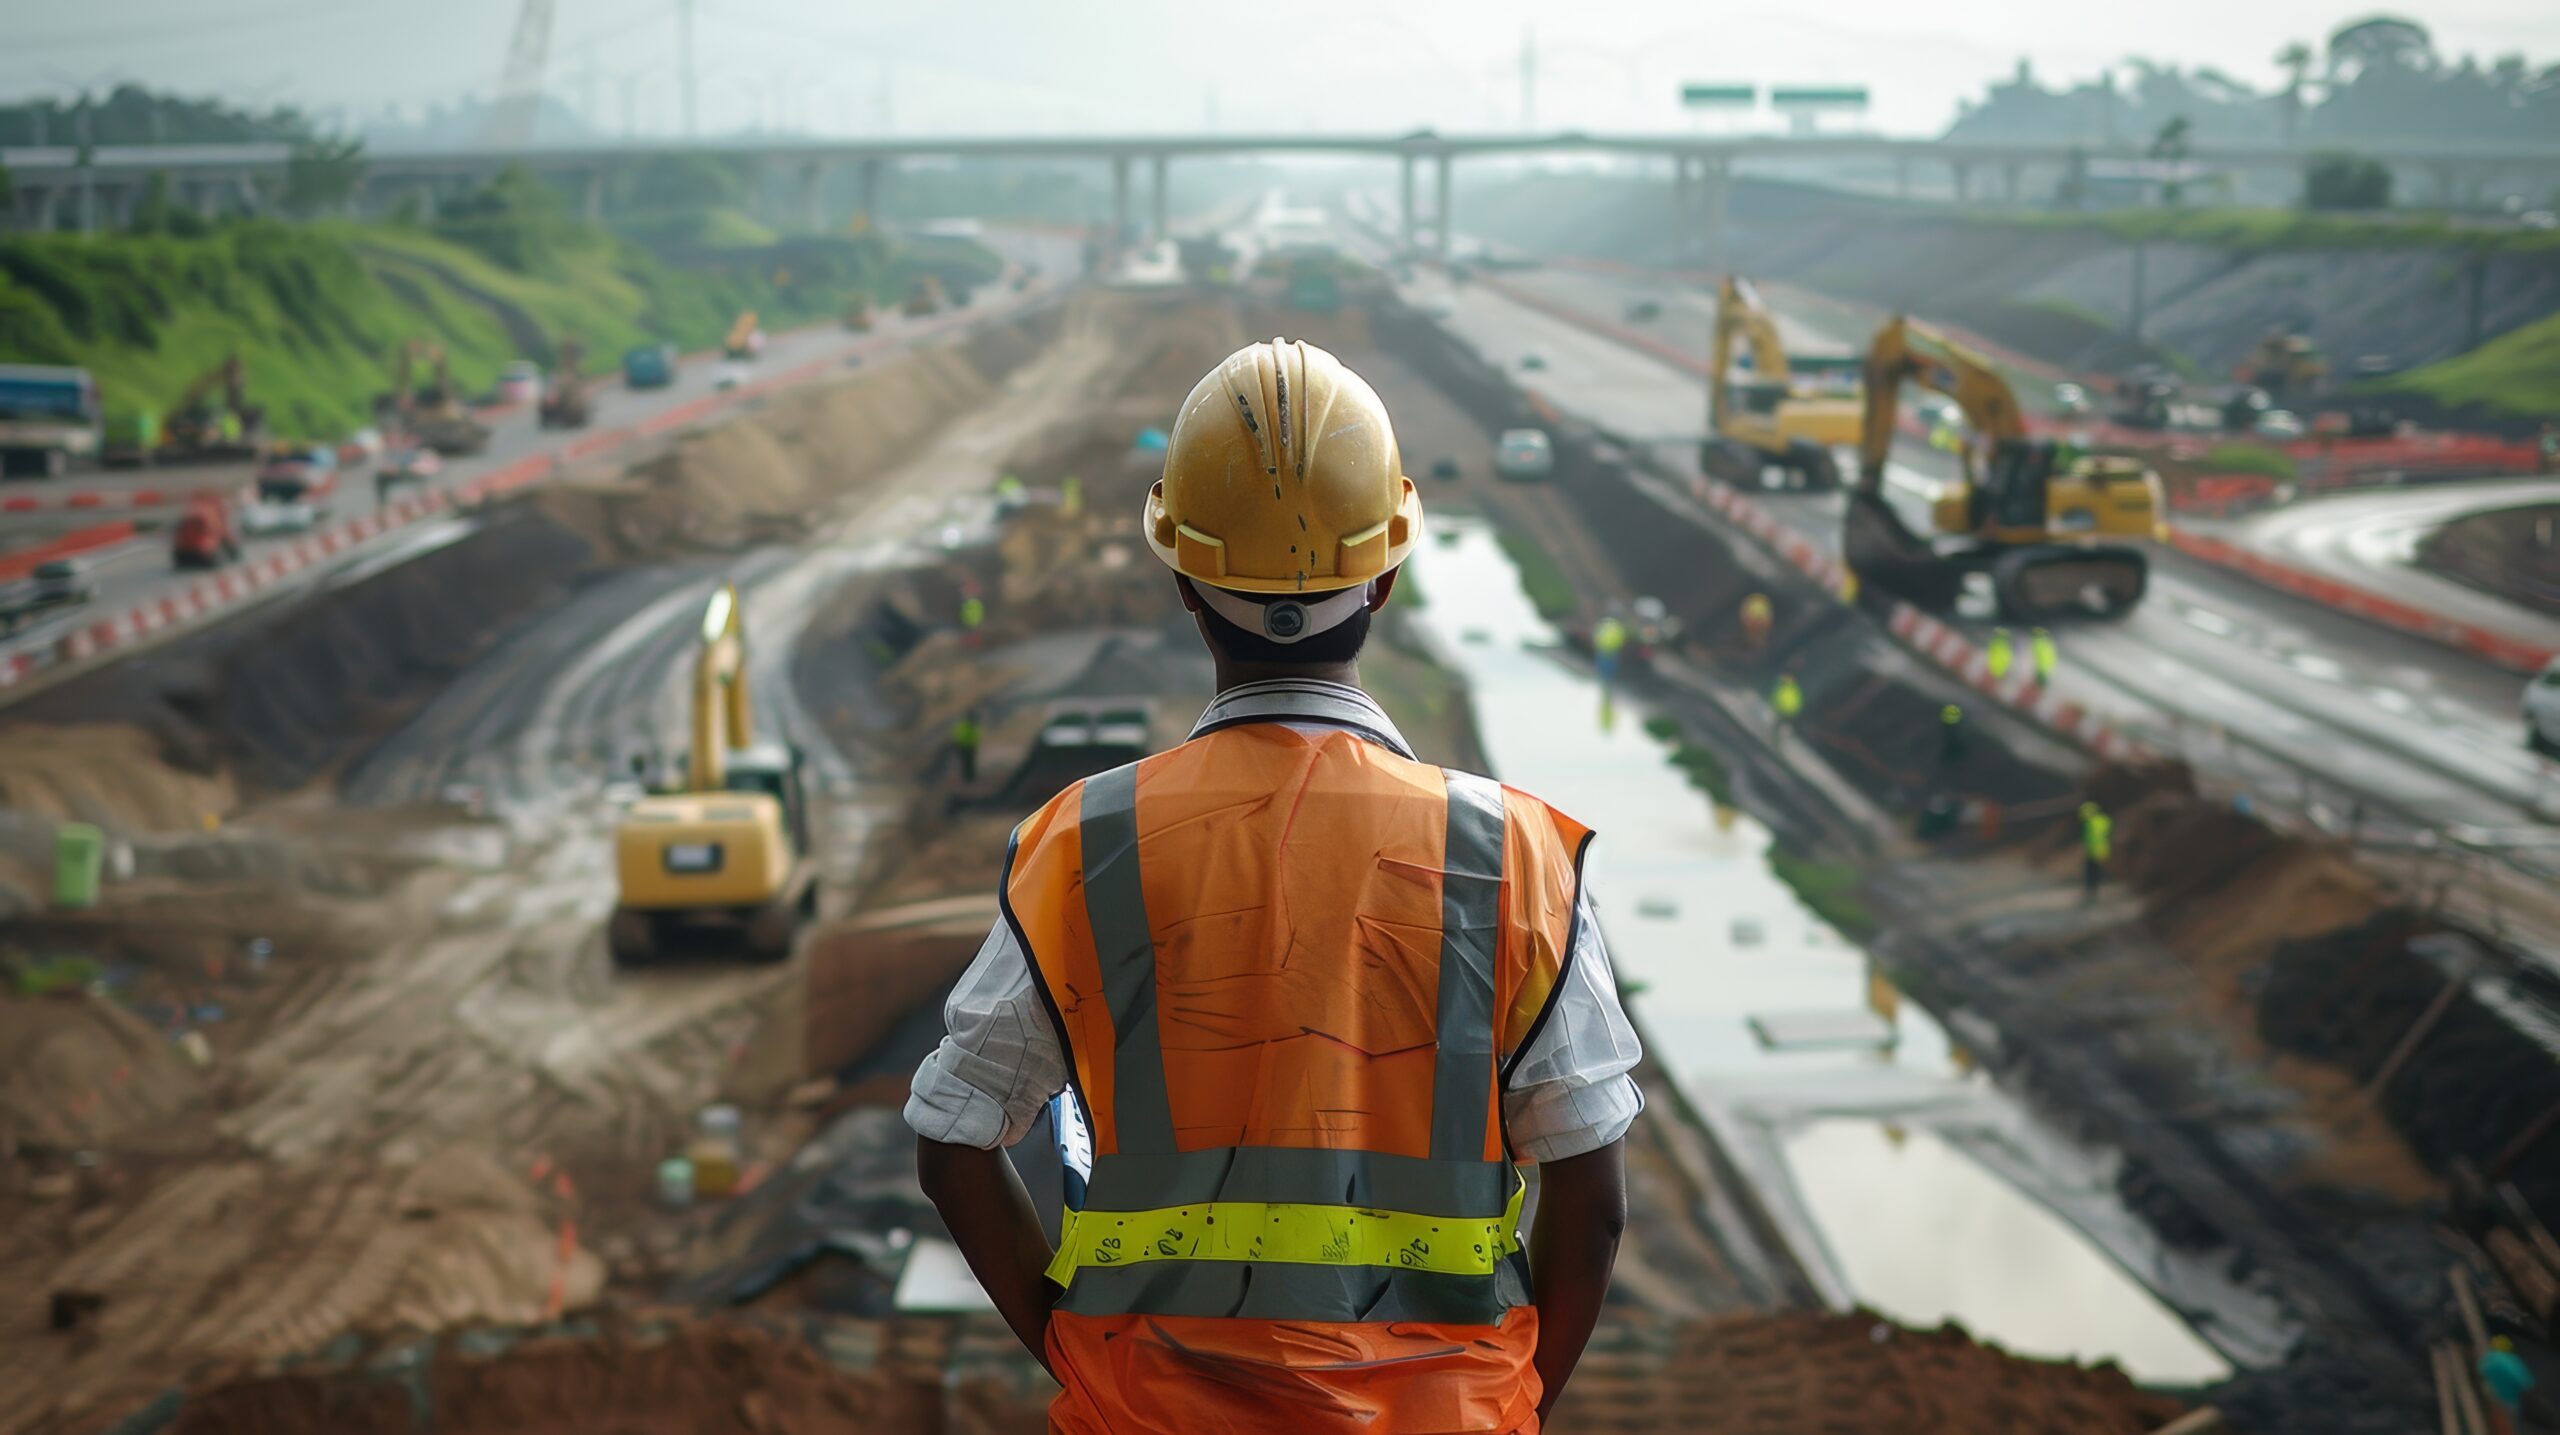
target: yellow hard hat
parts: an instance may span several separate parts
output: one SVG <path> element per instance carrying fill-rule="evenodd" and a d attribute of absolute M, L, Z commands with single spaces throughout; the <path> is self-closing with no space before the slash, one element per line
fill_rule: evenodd
<path fill-rule="evenodd" d="M 1328 351 L 1300 341 L 1276 339 L 1237 350 L 1202 379 L 1184 402 L 1169 436 L 1163 475 L 1146 498 L 1143 528 L 1149 544 L 1166 565 L 1200 584 L 1249 594 L 1324 593 L 1360 587 L 1401 564 L 1419 540 L 1422 526 L 1418 491 L 1403 469 L 1386 409 L 1373 389 Z"/>

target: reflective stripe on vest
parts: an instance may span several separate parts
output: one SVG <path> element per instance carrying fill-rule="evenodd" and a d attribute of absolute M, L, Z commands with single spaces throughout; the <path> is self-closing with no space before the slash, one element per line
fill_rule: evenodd
<path fill-rule="evenodd" d="M 1139 872 L 1141 763 L 1085 780 L 1024 824 L 1006 878 L 1008 905 L 1059 1020 L 1098 1146 L 1082 1210 L 1070 1210 L 1050 1275 L 1068 1288 L 1058 1308 L 1073 1315 L 1197 1315 L 1300 1320 L 1493 1323 L 1528 1294 L 1516 1230 L 1521 1184 L 1495 1132 L 1501 1055 L 1524 1039 L 1561 977 L 1583 830 L 1487 779 L 1428 768 L 1337 735 L 1311 739 L 1255 725 L 1185 746 L 1231 743 L 1219 753 L 1188 752 L 1152 801 L 1158 826 L 1185 826 L 1181 846 L 1167 833 L 1153 858 L 1215 862 L 1213 820 L 1231 812 L 1246 846 L 1284 819 L 1266 886 L 1316 882 L 1325 890 L 1394 878 L 1394 890 L 1348 899 L 1346 920 L 1361 929 L 1357 967 L 1339 980 L 1386 983 L 1377 1000 L 1411 1022 L 1410 1003 L 1430 993 L 1428 1122 L 1400 1124 L 1394 1113 L 1350 1110 L 1351 1133 L 1428 1149 L 1394 1151 L 1253 1142 L 1252 1131 L 1326 1132 L 1327 1107 L 1419 1090 L 1420 1067 L 1363 1065 L 1425 1055 L 1396 1048 L 1350 1059 L 1352 1090 L 1323 1090 L 1327 1057 L 1278 1058 L 1283 1094 L 1317 1111 L 1264 1112 L 1274 1039 L 1253 1024 L 1300 1019 L 1286 999 L 1326 955 L 1300 949 L 1298 923 L 1268 919 L 1290 893 L 1236 891 Z M 1248 1092 L 1171 1091 L 1164 1032 L 1183 1037 L 1183 1063 L 1228 1055 L 1227 1025 L 1237 1027 L 1232 1045 L 1261 1052 Z M 1205 971 L 1165 992 L 1206 990 L 1237 1002 L 1160 1012 L 1158 944 L 1170 939 Z M 1414 954 L 1429 913 L 1402 896 L 1428 867 L 1438 885 L 1436 959 L 1400 967 L 1380 953 Z M 1194 923 L 1234 918 L 1238 933 L 1288 944 L 1278 970 L 1196 933 Z M 1179 1150 L 1176 1107 L 1186 1131 L 1226 1131 L 1234 1101 L 1251 1101 L 1246 1144 Z M 1416 840 L 1425 776 L 1437 780 L 1437 843 Z M 1324 826 L 1366 805 L 1382 813 L 1382 836 Z M 1148 910 L 1151 885 L 1179 895 L 1202 912 Z M 1525 885 L 1516 868 L 1524 852 L 1550 870 Z M 1297 795 L 1256 791 L 1262 781 L 1305 784 Z M 1300 801 L 1318 813 L 1305 834 L 1294 823 Z M 1310 1022 L 1282 1037 L 1327 1042 Z"/>

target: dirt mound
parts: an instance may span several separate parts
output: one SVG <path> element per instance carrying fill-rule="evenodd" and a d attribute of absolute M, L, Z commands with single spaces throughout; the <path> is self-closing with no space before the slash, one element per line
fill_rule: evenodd
<path fill-rule="evenodd" d="M 233 783 L 224 774 L 191 770 L 166 760 L 159 739 L 138 725 L 112 722 L 65 726 L 32 721 L 9 723 L 0 744 L 0 807 L 61 819 L 94 822 L 122 832 L 196 829 L 207 814 L 226 815 L 237 801 Z"/>
<path fill-rule="evenodd" d="M 2542 504 L 2478 514 L 2458 519 L 2427 535 L 2417 547 L 2418 565 L 2496 596 L 2547 613 L 2560 614 L 2560 505 Z"/>
<path fill-rule="evenodd" d="M 841 380 L 779 396 L 742 418 L 681 436 L 668 451 L 612 479 L 555 485 L 536 500 L 546 512 L 595 539 L 618 558 L 644 558 L 705 549 L 723 550 L 804 536 L 823 518 L 829 502 L 888 471 L 947 422 L 990 399 L 1009 374 L 1034 360 L 1056 336 L 1064 321 L 1054 308 L 983 331 L 960 345 L 927 347 L 891 363 L 850 372 Z"/>
<path fill-rule="evenodd" d="M 404 1361 L 366 1369 L 283 1372 L 194 1391 L 173 1429 L 176 1435 L 588 1435 L 765 1435 L 825 1431 L 939 1431 L 951 1435 L 1030 1435 L 1045 1428 L 1046 1391 L 1008 1369 L 973 1360 L 972 1349 L 953 1350 L 948 1321 L 838 1323 L 830 1350 L 876 1352 L 863 1369 L 839 1369 L 801 1333 L 738 1318 L 615 1331 L 596 1338 L 546 1337 L 525 1340 L 495 1355 L 473 1356 L 447 1342 L 413 1367 Z"/>
<path fill-rule="evenodd" d="M 2184 1411 L 2180 1401 L 2142 1391 L 2113 1364 L 2090 1367 L 2018 1357 L 1973 1340 L 1959 1326 L 1917 1331 L 1861 1311 L 1716 1318 L 1657 1329 L 1634 1321 L 1587 1357 L 1555 1414 L 1554 1429 L 1609 1435 L 1713 1429 L 1719 1435 L 1873 1435 L 1877 1432 L 2001 1432 L 2005 1435 L 2148 1435 Z"/>
<path fill-rule="evenodd" d="M 2546 1049 L 2466 989 L 2444 1007 L 2379 1096 L 2378 1104 L 2421 1161 L 2440 1175 L 2464 1159 L 2494 1180 L 2511 1179 L 2538 1210 L 2560 1209 L 2560 1147 L 2536 1137 L 2560 1105 L 2560 1074 Z M 2268 961 L 2260 1027 L 2269 1044 L 2343 1071 L 2360 1083 L 2371 1083 L 2447 989 L 2447 973 L 2423 951 L 2449 939 L 2441 925 L 2407 912 L 2389 909 L 2346 928 L 2286 944 Z M 2547 1006 L 2555 994 L 2549 990 L 2516 991 L 2509 993 Z"/>
<path fill-rule="evenodd" d="M 93 1204 L 34 1217 L 67 1251 L 30 1279 L 31 1291 L 77 1293 L 96 1301 L 96 1316 L 77 1332 L 48 1332 L 42 1301 L 15 1302 L 0 1335 L 0 1419 L 70 1417 L 123 1403 L 191 1369 L 224 1362 L 267 1360 L 319 1348 L 344 1333 L 391 1333 L 487 1322 L 532 1323 L 591 1302 L 603 1286 L 602 1264 L 576 1244 L 565 1203 L 480 1150 L 413 1148 L 397 1156 L 289 1165 L 234 1159 L 188 1166 L 126 1198 L 111 1190 Z"/>
<path fill-rule="evenodd" d="M 0 1050 L 11 1057 L 0 1073 L 0 1133 L 9 1133 L 20 1152 L 89 1150 L 135 1128 L 168 1118 L 194 1104 L 203 1094 L 202 1076 L 163 1034 L 115 1003 L 80 990 L 39 998 L 0 998 Z"/>

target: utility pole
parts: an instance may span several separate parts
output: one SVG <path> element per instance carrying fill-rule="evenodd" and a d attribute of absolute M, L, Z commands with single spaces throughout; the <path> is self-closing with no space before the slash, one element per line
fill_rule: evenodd
<path fill-rule="evenodd" d="M 681 108 L 685 138 L 697 138 L 696 71 L 693 19 L 694 15 L 694 0 L 677 0 Z"/>
<path fill-rule="evenodd" d="M 81 178 L 80 226 L 83 238 L 91 236 L 95 233 L 95 161 L 93 149 L 93 120 L 91 100 L 87 91 L 83 89 L 78 100 L 76 135 L 77 161 Z"/>
<path fill-rule="evenodd" d="M 1534 132 L 1536 127 L 1535 108 L 1535 71 L 1536 65 L 1534 27 L 1525 25 L 1520 60 L 1521 106 L 1521 127 L 1524 133 Z"/>

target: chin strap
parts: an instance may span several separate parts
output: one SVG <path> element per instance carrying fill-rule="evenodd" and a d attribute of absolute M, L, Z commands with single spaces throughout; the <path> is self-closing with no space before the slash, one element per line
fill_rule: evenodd
<path fill-rule="evenodd" d="M 1281 644 L 1293 644 L 1340 625 L 1367 606 L 1371 586 L 1363 584 L 1323 595 L 1312 602 L 1283 598 L 1262 602 L 1197 582 L 1191 585 L 1210 609 L 1245 631 Z"/>

